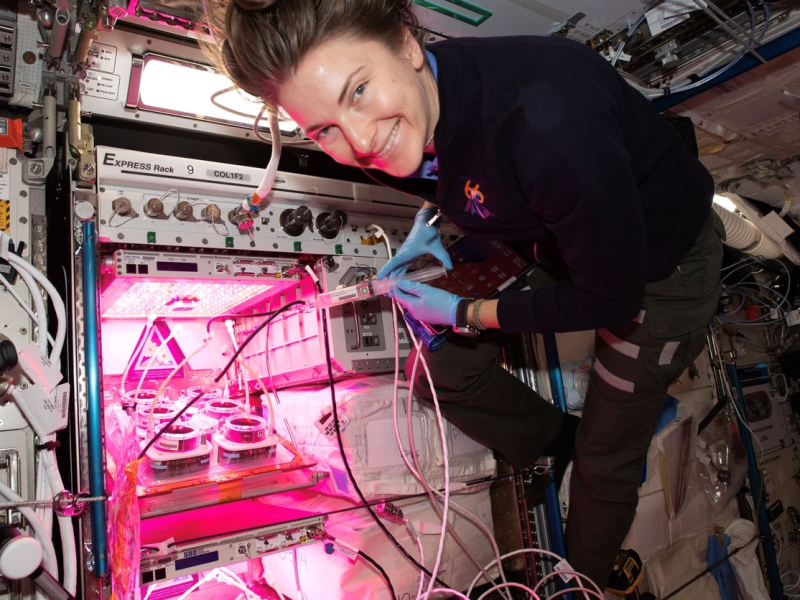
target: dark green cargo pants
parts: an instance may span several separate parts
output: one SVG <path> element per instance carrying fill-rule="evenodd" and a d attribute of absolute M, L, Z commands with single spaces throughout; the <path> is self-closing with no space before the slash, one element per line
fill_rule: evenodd
<path fill-rule="evenodd" d="M 570 508 L 567 530 L 568 559 L 572 566 L 604 587 L 618 550 L 634 519 L 643 465 L 668 386 L 699 355 L 705 344 L 706 328 L 718 305 L 723 229 L 713 210 L 693 247 L 669 278 L 647 284 L 642 310 L 633 321 L 595 332 L 595 367 L 589 382 L 582 422 L 576 435 L 576 456 L 571 483 Z M 508 336 L 493 330 L 473 339 L 451 336 L 441 350 L 431 353 L 424 350 L 444 416 L 476 440 L 502 453 L 518 469 L 532 464 L 558 433 L 562 416 L 555 407 L 498 365 L 495 359 Z M 414 388 L 423 399 L 431 399 L 431 391 L 420 368 Z M 410 376 L 413 352 L 406 364 L 406 374 Z"/>

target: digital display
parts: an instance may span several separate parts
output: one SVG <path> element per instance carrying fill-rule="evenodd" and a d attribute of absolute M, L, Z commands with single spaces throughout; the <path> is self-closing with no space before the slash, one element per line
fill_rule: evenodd
<path fill-rule="evenodd" d="M 159 271 L 174 272 L 190 272 L 194 273 L 198 272 L 198 266 L 196 263 L 184 262 L 175 262 L 157 261 L 156 266 Z"/>
<path fill-rule="evenodd" d="M 194 554 L 191 552 L 184 553 L 189 555 L 175 561 L 175 570 L 178 571 L 185 569 L 213 563 L 219 561 L 219 553 L 216 551 L 200 554 Z"/>

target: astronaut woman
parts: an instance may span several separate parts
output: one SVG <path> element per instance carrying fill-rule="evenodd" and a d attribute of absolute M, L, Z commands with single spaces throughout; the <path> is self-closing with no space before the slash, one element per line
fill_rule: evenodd
<path fill-rule="evenodd" d="M 560 470 L 575 446 L 567 536 L 570 564 L 603 587 L 635 513 L 644 460 L 668 386 L 703 350 L 706 327 L 717 307 L 722 248 L 720 226 L 711 209 L 713 180 L 673 129 L 603 58 L 585 46 L 559 37 L 518 37 L 447 40 L 424 47 L 417 38 L 411 0 L 227 0 L 207 9 L 219 43 L 217 61 L 240 88 L 289 114 L 321 149 L 340 163 L 362 168 L 382 182 L 421 197 L 423 202 L 407 240 L 378 276 L 401 275 L 417 257 L 429 253 L 451 267 L 431 218 L 439 211 L 468 237 L 509 242 L 531 251 L 556 276 L 549 284 L 522 291 L 507 291 L 491 301 L 470 301 L 421 283 L 407 282 L 397 287 L 396 298 L 419 320 L 481 331 L 477 338 L 453 335 L 440 351 L 426 354 L 445 416 L 473 437 L 503 454 L 517 469 L 530 465 L 545 451 L 555 454 Z M 562 332 L 595 329 L 595 360 L 581 421 L 567 417 L 497 365 L 494 359 L 508 334 L 523 332 Z M 439 166 L 435 186 L 419 172 L 425 157 L 435 156 Z M 428 384 L 421 380 L 414 383 L 419 395 L 430 398 Z"/>

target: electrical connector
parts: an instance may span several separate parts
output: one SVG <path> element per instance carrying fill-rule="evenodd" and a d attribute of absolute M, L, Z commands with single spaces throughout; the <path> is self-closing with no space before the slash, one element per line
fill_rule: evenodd
<path fill-rule="evenodd" d="M 246 197 L 241 206 L 244 211 L 251 213 L 259 211 L 262 207 L 260 206 L 264 199 L 260 197 L 257 193 L 255 193 Z"/>
<path fill-rule="evenodd" d="M 403 523 L 406 521 L 403 512 L 401 508 L 389 502 L 384 502 L 375 506 L 375 510 L 377 514 L 392 521 L 399 523 Z"/>

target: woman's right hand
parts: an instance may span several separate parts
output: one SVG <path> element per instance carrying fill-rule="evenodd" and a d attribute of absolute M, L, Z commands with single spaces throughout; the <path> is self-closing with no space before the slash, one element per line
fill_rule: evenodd
<path fill-rule="evenodd" d="M 398 251 L 380 270 L 377 275 L 378 279 L 394 279 L 402 277 L 407 271 L 409 267 L 416 259 L 425 254 L 430 254 L 442 262 L 446 269 L 452 269 L 452 262 L 439 237 L 439 227 L 434 225 L 428 226 L 427 222 L 437 214 L 438 210 L 435 206 L 426 206 L 419 210 L 414 219 L 414 224 L 408 236 Z"/>

